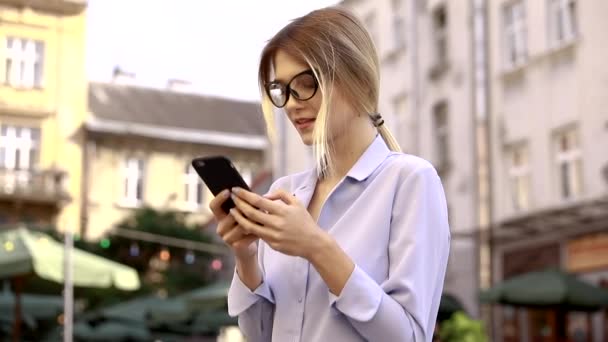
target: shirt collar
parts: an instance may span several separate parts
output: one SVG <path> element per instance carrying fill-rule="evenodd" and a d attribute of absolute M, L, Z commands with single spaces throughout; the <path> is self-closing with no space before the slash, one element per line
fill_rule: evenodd
<path fill-rule="evenodd" d="M 359 181 L 364 180 L 370 176 L 372 172 L 376 170 L 391 152 L 382 137 L 378 134 L 370 145 L 354 165 L 348 173 L 347 176 Z"/>
<path fill-rule="evenodd" d="M 346 176 L 354 179 L 358 181 L 362 181 L 368 178 L 374 170 L 375 171 L 391 152 L 382 137 L 378 134 L 372 142 L 347 174 Z M 303 195 L 302 191 L 314 189 L 317 180 L 316 175 L 316 169 L 312 168 L 305 174 L 303 183 L 297 188 L 295 193 L 296 197 Z"/>

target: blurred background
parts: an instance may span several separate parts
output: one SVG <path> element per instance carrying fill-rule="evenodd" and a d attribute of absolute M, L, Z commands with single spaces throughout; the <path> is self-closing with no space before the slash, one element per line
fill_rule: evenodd
<path fill-rule="evenodd" d="M 263 44 L 292 19 L 319 8 L 338 3 L 354 11 L 369 29 L 378 50 L 382 78 L 379 108 L 406 153 L 418 155 L 432 162 L 442 179 L 448 199 L 452 244 L 435 339 L 442 341 L 608 341 L 608 63 L 608 2 L 604 0 L 399 0 L 230 1 L 156 0 L 0 0 L 0 309 L 0 341 L 243 341 L 235 320 L 226 315 L 226 296 L 235 263 L 219 239 L 208 204 L 212 197 L 189 164 L 193 157 L 222 154 L 231 158 L 256 193 L 264 193 L 275 179 L 313 166 L 312 154 L 282 113 L 277 112 L 278 143 L 268 142 L 259 102 L 256 67 Z"/>

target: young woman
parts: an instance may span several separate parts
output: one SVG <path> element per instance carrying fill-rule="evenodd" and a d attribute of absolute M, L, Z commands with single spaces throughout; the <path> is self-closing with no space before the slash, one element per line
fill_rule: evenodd
<path fill-rule="evenodd" d="M 273 107 L 282 108 L 305 144 L 313 146 L 316 162 L 314 169 L 277 179 L 265 197 L 237 188 L 222 192 L 212 201 L 211 208 L 218 222 L 218 233 L 233 251 L 236 259 L 236 270 L 228 296 L 229 314 L 239 317 L 239 325 L 249 341 L 431 341 L 433 333 L 448 260 L 450 236 L 444 191 L 434 168 L 425 160 L 402 152 L 378 113 L 379 71 L 376 51 L 368 33 L 358 19 L 343 9 L 332 7 L 312 12 L 290 23 L 269 41 L 262 53 L 258 78 L 263 92 L 263 108 L 269 131 L 273 133 Z M 228 213 L 223 212 L 220 206 L 230 196 L 237 206 Z"/>

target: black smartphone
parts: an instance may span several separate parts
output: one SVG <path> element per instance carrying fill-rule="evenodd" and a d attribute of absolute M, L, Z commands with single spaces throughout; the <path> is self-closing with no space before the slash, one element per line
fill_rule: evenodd
<path fill-rule="evenodd" d="M 221 156 L 211 156 L 207 157 L 201 157 L 193 159 L 191 164 L 195 170 L 215 197 L 224 190 L 228 189 L 229 190 L 234 187 L 239 187 L 250 191 L 249 187 L 233 164 L 227 157 Z M 236 206 L 230 197 L 220 206 L 227 214 L 231 208 Z"/>

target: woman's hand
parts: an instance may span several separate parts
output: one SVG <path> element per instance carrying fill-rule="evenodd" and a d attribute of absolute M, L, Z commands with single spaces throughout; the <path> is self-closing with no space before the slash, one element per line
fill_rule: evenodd
<path fill-rule="evenodd" d="M 247 259 L 255 255 L 257 251 L 257 244 L 255 242 L 259 239 L 257 236 L 250 234 L 237 224 L 233 216 L 225 213 L 221 206 L 230 196 L 230 190 L 224 190 L 211 201 L 209 206 L 214 216 L 218 222 L 217 231 L 218 234 L 229 247 L 231 248 L 237 259 Z"/>
<path fill-rule="evenodd" d="M 240 188 L 234 188 L 232 198 L 236 205 L 230 212 L 235 221 L 245 232 L 257 236 L 265 241 L 271 248 L 287 255 L 298 256 L 308 259 L 314 254 L 316 248 L 320 246 L 324 233 L 318 226 L 305 207 L 292 195 L 282 190 L 276 191 L 264 197 Z"/>

